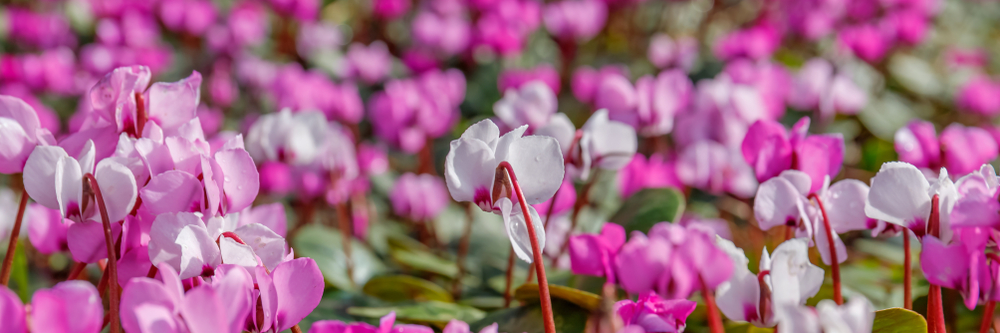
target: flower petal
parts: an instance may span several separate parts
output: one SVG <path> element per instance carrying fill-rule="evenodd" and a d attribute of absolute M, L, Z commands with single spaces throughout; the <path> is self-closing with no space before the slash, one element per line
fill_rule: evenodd
<path fill-rule="evenodd" d="M 793 184 L 782 177 L 774 177 L 764 182 L 758 187 L 756 197 L 754 201 L 754 214 L 759 226 L 763 230 L 768 230 L 776 226 L 783 225 L 795 225 L 802 216 L 798 208 L 805 199 L 801 193 L 797 190 Z"/>
<path fill-rule="evenodd" d="M 101 330 L 104 309 L 96 287 L 87 281 L 66 281 L 58 284 L 51 289 L 43 289 L 35 292 L 32 298 L 32 330 L 38 332 L 65 332 L 70 333 L 97 332 Z"/>
<path fill-rule="evenodd" d="M 56 192 L 56 179 L 55 175 L 57 167 L 57 163 L 64 158 L 70 158 L 64 149 L 58 146 L 39 146 L 33 150 L 26 161 L 23 176 L 25 189 L 33 200 L 51 209 L 59 210 L 60 206 Z"/>
<path fill-rule="evenodd" d="M 101 189 L 107 210 L 109 220 L 114 223 L 122 220 L 131 213 L 137 197 L 137 189 L 134 176 L 128 168 L 121 164 L 110 159 L 103 159 L 97 166 L 95 175 L 98 185 Z"/>
<path fill-rule="evenodd" d="M 524 216 L 519 206 L 514 207 L 510 199 L 506 198 L 501 198 L 497 203 L 501 210 L 505 225 L 505 229 L 513 247 L 515 254 L 522 260 L 531 263 L 533 256 L 531 241 Z M 545 232 L 541 220 L 536 211 L 530 204 L 528 208 L 538 245 L 540 249 L 544 249 L 545 239 Z"/>
<path fill-rule="evenodd" d="M 865 213 L 869 218 L 885 221 L 907 227 L 915 223 L 924 223 L 931 210 L 931 201 L 928 195 L 929 185 L 921 171 L 911 164 L 903 162 L 889 162 L 882 165 L 879 172 L 871 180 L 871 186 L 866 200 Z"/>
<path fill-rule="evenodd" d="M 222 206 L 223 213 L 232 212 L 237 212 L 251 205 L 258 193 L 259 189 L 259 174 L 253 160 L 245 150 L 232 149 L 217 152 L 214 156 L 220 167 L 224 178 L 222 185 L 223 194 L 225 199 Z"/>
<path fill-rule="evenodd" d="M 493 152 L 484 141 L 465 138 L 452 141 L 450 150 L 446 158 L 445 167 L 445 178 L 450 194 L 455 201 L 464 202 L 475 202 L 477 192 L 485 192 L 488 199 L 493 186 L 497 163 L 494 157 Z"/>
<path fill-rule="evenodd" d="M 544 202 L 552 197 L 561 185 L 565 171 L 562 154 L 557 141 L 551 137 L 539 136 L 527 136 L 513 141 L 506 159 L 513 167 L 517 182 L 520 186 L 526 202 L 530 205 Z"/>
<path fill-rule="evenodd" d="M 278 310 L 275 317 L 276 331 L 283 331 L 292 327 L 314 310 L 321 300 L 324 286 L 324 279 L 316 263 L 310 258 L 298 258 L 279 264 L 272 273 L 274 290 L 278 299 Z"/>
<path fill-rule="evenodd" d="M 184 297 L 180 313 L 186 323 L 188 328 L 191 333 L 209 333 L 222 332 L 226 331 L 225 308 L 219 294 L 211 286 L 203 285 L 187 291 Z"/>
<path fill-rule="evenodd" d="M 792 161 L 792 148 L 786 130 L 780 123 L 774 121 L 760 120 L 751 125 L 741 144 L 741 150 L 746 162 L 754 168 L 758 181 L 762 182 L 776 176 L 782 171 L 791 167 Z"/>
<path fill-rule="evenodd" d="M 158 216 L 154 221 L 150 230 L 149 255 L 151 262 L 159 267 L 160 263 L 165 263 L 176 269 L 181 280 L 200 275 L 206 266 L 211 267 L 218 266 L 221 262 L 220 251 L 214 240 L 209 237 L 208 232 L 200 218 L 195 213 L 166 213 Z"/>
<path fill-rule="evenodd" d="M 194 71 L 189 77 L 175 82 L 157 82 L 152 84 L 147 91 L 147 109 L 149 120 L 157 122 L 169 136 L 172 131 L 196 117 L 200 96 L 200 89 L 202 78 L 200 72 Z"/>
<path fill-rule="evenodd" d="M 153 215 L 159 215 L 165 213 L 190 212 L 201 211 L 204 193 L 200 182 L 192 175 L 183 171 L 171 170 L 155 176 L 141 189 L 139 194 L 142 199 L 142 209 L 146 209 Z"/>
<path fill-rule="evenodd" d="M 834 184 L 824 193 L 820 196 L 823 201 L 824 207 L 829 218 L 832 229 L 837 233 L 842 233 L 855 230 L 863 230 L 868 229 L 869 220 L 868 216 L 864 214 L 865 200 L 868 196 L 869 191 L 869 187 L 861 181 L 853 179 L 844 179 Z"/>
<path fill-rule="evenodd" d="M 0 322 L 4 322 L 6 332 L 19 333 L 27 332 L 25 320 L 25 311 L 22 303 L 16 294 L 6 287 L 0 287 Z"/>
<path fill-rule="evenodd" d="M 282 262 L 286 252 L 286 246 L 285 239 L 267 227 L 261 224 L 253 223 L 236 228 L 235 232 L 253 251 L 256 256 L 259 257 L 264 266 L 273 269 Z"/>
<path fill-rule="evenodd" d="M 969 269 L 970 265 L 969 260 L 971 256 L 963 244 L 959 243 L 947 245 L 937 238 L 929 235 L 922 237 L 923 249 L 920 254 L 920 265 L 925 277 L 931 283 L 940 286 L 953 289 L 959 289 L 969 273 Z"/>

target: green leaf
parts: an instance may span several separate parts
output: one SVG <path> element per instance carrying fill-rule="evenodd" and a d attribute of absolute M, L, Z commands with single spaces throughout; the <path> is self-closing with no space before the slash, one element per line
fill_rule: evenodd
<path fill-rule="evenodd" d="M 383 307 L 351 307 L 346 310 L 351 315 L 370 318 L 379 318 L 395 311 L 397 320 L 405 322 L 434 325 L 440 327 L 444 327 L 448 321 L 455 319 L 467 322 L 475 322 L 481 319 L 485 316 L 485 312 L 471 307 L 457 304 L 434 301 L 428 301 L 410 305 Z"/>
<path fill-rule="evenodd" d="M 390 253 L 391 258 L 399 264 L 414 270 L 433 273 L 453 279 L 457 277 L 458 273 L 458 267 L 456 263 L 437 256 L 429 252 L 421 251 L 393 250 Z"/>
<path fill-rule="evenodd" d="M 593 311 L 599 308 L 601 300 L 599 295 L 570 287 L 555 285 L 549 285 L 550 297 L 564 300 L 574 304 L 586 310 Z M 514 297 L 519 300 L 529 303 L 537 303 L 539 299 L 538 284 L 534 283 L 529 283 L 521 286 L 515 291 Z"/>
<path fill-rule="evenodd" d="M 412 276 L 404 275 L 394 275 L 390 276 L 381 276 L 372 278 L 364 285 L 363 290 L 364 293 L 386 301 L 394 302 L 411 301 L 429 301 L 454 302 L 452 296 L 443 288 L 432 282 Z"/>
<path fill-rule="evenodd" d="M 677 221 L 683 212 L 685 205 L 685 200 L 683 194 L 672 188 L 648 188 L 635 193 L 624 202 L 619 210 L 611 217 L 610 221 L 623 226 L 627 234 L 637 230 L 646 233 L 655 224 L 661 222 L 672 222 Z"/>
<path fill-rule="evenodd" d="M 377 256 L 360 242 L 352 238 L 351 247 L 351 257 L 353 264 L 353 276 L 356 286 L 351 283 L 347 276 L 347 272 L 341 234 L 336 230 L 318 225 L 311 225 L 303 228 L 292 241 L 296 255 L 313 258 L 323 274 L 326 281 L 341 290 L 352 290 L 362 285 L 372 277 L 383 272 L 385 268 Z"/>
<path fill-rule="evenodd" d="M 21 239 L 23 242 L 17 242 L 11 268 L 11 278 L 17 286 L 16 292 L 24 304 L 30 302 L 31 294 L 29 286 L 29 269 L 23 241 L 27 239 Z"/>
<path fill-rule="evenodd" d="M 469 324 L 473 332 L 477 332 L 484 327 L 497 323 L 499 332 L 515 332 L 538 333 L 544 332 L 543 318 L 539 304 L 531 304 L 493 312 L 477 322 Z M 576 333 L 583 332 L 589 315 L 588 311 L 572 303 L 559 299 L 553 299 L 552 303 L 554 320 L 557 332 L 564 333 Z"/>
<path fill-rule="evenodd" d="M 725 330 L 726 333 L 770 333 L 774 332 L 774 328 L 760 328 L 748 323 L 742 323 L 738 324 L 734 324 L 726 327 Z"/>
<path fill-rule="evenodd" d="M 927 323 L 923 316 L 913 311 L 900 308 L 892 308 L 876 311 L 872 333 L 919 332 L 927 332 Z"/>
<path fill-rule="evenodd" d="M 353 322 L 359 319 L 352 316 L 347 313 L 347 308 L 351 306 L 382 306 L 386 304 L 382 301 L 359 292 L 338 290 L 331 288 L 324 291 L 323 296 L 318 306 L 305 318 L 298 324 L 303 332 L 308 332 L 314 322 L 325 320 L 339 320 L 345 322 Z"/>

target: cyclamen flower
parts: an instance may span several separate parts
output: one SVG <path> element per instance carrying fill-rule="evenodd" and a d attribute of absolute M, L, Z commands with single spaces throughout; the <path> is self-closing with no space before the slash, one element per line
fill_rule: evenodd
<path fill-rule="evenodd" d="M 368 107 L 371 119 L 380 119 L 373 124 L 375 134 L 382 139 L 408 153 L 415 153 L 421 150 L 428 140 L 444 135 L 458 119 L 458 105 L 463 101 L 465 94 L 465 78 L 456 68 L 445 71 L 428 71 L 415 78 L 387 81 L 384 91 L 374 93 L 369 101 Z"/>
<path fill-rule="evenodd" d="M 762 182 L 771 178 L 785 170 L 792 169 L 800 170 L 806 173 L 812 181 L 807 193 L 815 192 L 822 186 L 824 177 L 834 177 L 839 173 L 843 158 L 844 144 L 842 135 L 838 133 L 830 134 L 807 135 L 810 118 L 804 117 L 794 125 L 791 132 L 787 132 L 779 122 L 762 120 L 755 123 L 749 128 L 741 146 L 743 155 L 749 165 L 754 167 L 758 181 Z"/>
<path fill-rule="evenodd" d="M 613 76 L 619 76 L 623 78 L 627 76 L 627 68 L 623 66 L 609 65 L 596 70 L 592 68 L 584 66 L 574 71 L 571 80 L 571 86 L 574 97 L 585 103 L 593 103 L 598 88 L 604 81 Z"/>
<path fill-rule="evenodd" d="M 875 317 L 875 310 L 869 301 L 861 295 L 855 295 L 847 303 L 838 306 L 833 300 L 823 300 L 818 303 L 815 309 L 799 305 L 786 305 L 779 310 L 781 314 L 777 333 L 831 333 L 838 332 L 871 333 Z"/>
<path fill-rule="evenodd" d="M 431 333 L 435 331 L 428 327 L 420 325 L 394 325 L 396 316 L 394 311 L 380 318 L 380 323 L 378 327 L 362 322 L 347 323 L 337 320 L 324 320 L 315 322 L 308 333 Z M 453 319 L 443 328 L 443 333 L 472 333 L 467 323 Z M 497 333 L 498 324 L 494 324 L 485 327 L 478 333 Z"/>
<path fill-rule="evenodd" d="M 122 325 L 128 332 L 149 332 L 167 330 L 175 332 L 242 332 L 253 307 L 251 291 L 254 286 L 254 281 L 249 273 L 241 267 L 233 266 L 222 266 L 215 270 L 210 284 L 203 284 L 185 291 L 181 279 L 170 265 L 159 265 L 159 279 L 140 277 L 130 280 L 124 288 L 121 301 Z"/>
<path fill-rule="evenodd" d="M 901 161 L 910 163 L 920 168 L 927 168 L 933 170 L 945 168 L 954 174 L 965 174 L 977 170 L 981 165 L 990 161 L 998 156 L 998 144 L 986 130 L 976 127 L 966 127 L 960 124 L 954 123 L 945 128 L 940 137 L 936 136 L 933 124 L 926 121 L 916 120 L 899 129 L 895 135 L 895 148 Z"/>
<path fill-rule="evenodd" d="M 418 175 L 411 173 L 406 173 L 398 178 L 389 196 L 395 214 L 415 222 L 429 222 L 435 219 L 446 207 L 449 202 L 446 188 L 440 178 L 427 174 Z"/>
<path fill-rule="evenodd" d="M 881 220 L 908 228 L 920 237 L 928 233 L 932 199 L 935 194 L 939 196 L 939 206 L 936 210 L 940 213 L 939 226 L 940 234 L 939 239 L 946 243 L 951 240 L 952 232 L 950 225 L 950 215 L 958 198 L 957 188 L 948 176 L 947 169 L 941 169 L 938 179 L 927 179 L 923 173 L 913 165 L 903 162 L 887 162 L 881 166 L 880 170 L 871 181 L 871 188 L 866 199 L 865 212 L 867 216 L 873 219 Z"/>
<path fill-rule="evenodd" d="M 506 69 L 498 75 L 497 83 L 498 89 L 505 92 L 511 89 L 521 89 L 521 87 L 532 82 L 537 81 L 543 82 L 550 88 L 553 93 L 557 95 L 560 91 L 561 86 L 559 73 L 555 68 L 548 64 L 543 64 L 534 68 L 528 69 Z"/>
<path fill-rule="evenodd" d="M 634 232 L 627 243 L 622 246 L 615 259 L 615 269 L 622 288 L 631 293 L 643 293 L 653 290 L 667 298 L 686 298 L 703 286 L 709 289 L 713 289 L 730 278 L 733 269 L 725 252 L 718 248 L 713 239 L 714 235 L 699 228 L 689 228 L 669 223 L 659 223 L 650 230 L 648 237 L 638 232 Z M 637 266 L 643 269 L 636 270 Z"/>
<path fill-rule="evenodd" d="M 459 139 L 453 140 L 445 162 L 445 178 L 450 194 L 455 201 L 474 203 L 484 211 L 499 213 L 504 217 L 506 229 L 516 253 L 523 260 L 531 262 L 531 247 L 523 215 L 530 212 L 535 230 L 540 248 L 544 248 L 544 231 L 534 207 L 528 206 L 529 212 L 522 212 L 509 179 L 516 176 L 527 205 L 542 203 L 552 197 L 562 182 L 564 172 L 562 151 L 558 140 L 544 136 L 523 136 L 528 126 L 522 126 L 500 136 L 498 127 L 491 120 L 483 120 L 469 127 Z M 499 167 L 501 162 L 510 163 L 515 175 L 507 175 L 506 170 Z"/>
<path fill-rule="evenodd" d="M 543 18 L 547 30 L 553 35 L 564 40 L 571 41 L 584 42 L 594 37 L 603 28 L 608 15 L 607 6 L 604 2 L 597 0 L 586 0 L 582 1 L 565 1 L 548 4 L 544 9 Z"/>
<path fill-rule="evenodd" d="M 512 89 L 507 90 L 503 98 L 494 104 L 494 114 L 509 128 L 516 128 L 526 124 L 533 130 L 543 127 L 548 124 L 549 120 L 557 110 L 557 99 L 555 94 L 543 81 L 533 81 L 522 85 L 518 90 Z"/>
<path fill-rule="evenodd" d="M 859 112 L 867 102 L 867 94 L 848 77 L 842 73 L 836 73 L 832 64 L 823 58 L 814 58 L 803 65 L 794 81 L 793 92 L 788 94 L 788 103 L 796 108 L 806 110 L 816 109 L 824 119 L 832 118 L 837 112 L 850 115 Z"/>
<path fill-rule="evenodd" d="M 662 72 L 655 77 L 649 75 L 639 78 L 636 84 L 637 103 L 634 109 L 612 114 L 611 118 L 632 125 L 641 136 L 652 137 L 664 135 L 670 133 L 674 125 L 674 116 L 687 108 L 691 100 L 693 86 L 689 78 L 681 70 L 671 70 Z"/>
<path fill-rule="evenodd" d="M 255 161 L 274 161 L 286 163 L 293 166 L 301 166 L 338 172 L 342 178 L 353 179 L 358 173 L 357 163 L 352 140 L 337 123 L 326 121 L 322 114 L 315 112 L 303 112 L 293 113 L 288 109 L 283 109 L 278 113 L 261 116 L 251 127 L 248 133 L 246 142 L 247 150 Z"/>
<path fill-rule="evenodd" d="M 608 119 L 608 110 L 599 110 L 592 115 L 579 131 L 575 127 L 565 114 L 558 114 L 552 118 L 547 126 L 535 130 L 536 134 L 549 136 L 555 138 L 561 148 L 562 155 L 566 157 L 566 172 L 578 179 L 585 180 L 589 178 L 591 173 L 594 168 L 610 170 L 617 170 L 629 163 L 637 148 L 637 141 L 635 130 L 628 125 Z"/>
<path fill-rule="evenodd" d="M 31 323 L 31 331 L 42 332 L 68 332 L 95 333 L 101 331 L 104 314 L 104 309 L 96 287 L 87 281 L 67 281 L 58 283 L 52 289 L 42 289 L 35 292 L 30 305 L 30 319 L 25 317 L 28 312 L 15 294 L 5 286 L 0 286 L 0 317 L 3 321 L 4 332 L 27 332 L 27 323 Z"/>
<path fill-rule="evenodd" d="M 369 84 L 374 84 L 380 81 L 388 75 L 392 64 L 392 58 L 385 43 L 380 41 L 377 41 L 367 46 L 357 43 L 351 44 L 346 54 L 346 58 L 350 66 L 349 72 L 351 77 L 356 77 Z"/>
<path fill-rule="evenodd" d="M 716 299 L 720 310 L 729 320 L 747 322 L 760 327 L 772 327 L 783 318 L 781 310 L 788 306 L 803 306 L 809 297 L 816 295 L 823 283 L 824 273 L 822 269 L 809 262 L 808 247 L 809 240 L 803 239 L 791 239 L 782 243 L 769 255 L 765 247 L 761 257 L 758 274 L 753 274 L 747 267 L 749 261 L 743 251 L 728 240 L 718 237 L 715 241 L 717 246 L 726 253 L 734 266 L 734 271 L 730 278 L 716 288 Z M 767 301 L 761 302 L 762 297 Z"/>
<path fill-rule="evenodd" d="M 997 94 L 1000 93 L 1000 84 L 987 77 L 981 76 L 977 76 L 966 82 L 960 89 L 956 96 L 956 104 L 963 110 L 974 113 L 990 116 L 1000 113 L 1000 99 L 996 98 Z"/>
<path fill-rule="evenodd" d="M 736 58 L 748 58 L 756 60 L 767 58 L 776 51 L 780 44 L 781 36 L 777 29 L 765 24 L 761 24 L 742 30 L 738 30 L 731 33 L 716 43 L 714 48 L 714 52 L 717 57 L 724 60 L 730 60 Z"/>
<path fill-rule="evenodd" d="M 758 186 L 753 170 L 743 159 L 738 152 L 728 149 L 720 143 L 708 140 L 702 140 L 689 145 L 679 154 L 676 168 L 677 178 L 685 185 L 701 189 L 714 194 L 730 193 L 738 197 L 745 198 L 752 197 Z"/>
<path fill-rule="evenodd" d="M 413 36 L 414 40 L 422 46 L 425 46 L 434 51 L 446 55 L 451 55 L 460 54 L 468 48 L 471 38 L 471 24 L 468 19 L 459 14 L 441 14 L 434 11 L 426 10 L 421 10 L 413 20 L 412 26 Z"/>
<path fill-rule="evenodd" d="M 617 173 L 619 193 L 626 198 L 644 188 L 656 188 L 667 187 L 682 188 L 682 185 L 676 173 L 677 162 L 674 158 L 670 158 L 659 153 L 655 153 L 647 158 L 643 155 L 637 153 L 630 162 Z"/>
<path fill-rule="evenodd" d="M 135 179 L 129 168 L 111 159 L 101 160 L 95 167 L 94 144 L 89 140 L 78 158 L 70 157 L 62 147 L 54 146 L 39 146 L 29 156 L 25 166 L 24 181 L 25 190 L 36 202 L 52 209 L 58 209 L 63 216 L 79 223 L 96 217 L 98 210 L 93 191 L 89 185 L 85 186 L 85 175 L 92 173 L 103 193 L 104 204 L 107 208 L 109 221 L 120 221 L 131 212 L 138 194 Z"/>
<path fill-rule="evenodd" d="M 172 83 L 156 82 L 146 89 L 151 77 L 150 69 L 144 66 L 118 67 L 99 81 L 90 91 L 90 102 L 93 108 L 93 114 L 97 117 L 94 127 L 100 127 L 104 122 L 114 126 L 118 132 L 125 132 L 134 137 L 143 137 L 143 128 L 138 127 L 147 120 L 157 124 L 168 136 L 174 135 L 179 128 L 197 116 L 197 109 L 200 97 L 201 74 L 195 71 L 188 78 Z M 144 102 L 143 106 L 137 106 L 138 102 Z M 144 114 L 139 114 L 139 109 L 144 110 Z M 141 92 L 141 101 L 137 98 Z"/>
<path fill-rule="evenodd" d="M 569 252 L 572 270 L 574 274 L 578 274 L 605 277 L 610 284 L 614 284 L 616 280 L 614 261 L 625 240 L 625 232 L 622 226 L 609 222 L 604 225 L 600 234 L 596 235 L 586 234 L 576 235 L 569 238 Z"/>
<path fill-rule="evenodd" d="M 683 332 L 686 325 L 686 318 L 696 309 L 697 303 L 684 299 L 665 300 L 653 292 L 648 292 L 639 296 L 636 302 L 629 300 L 622 300 L 615 303 L 615 311 L 622 319 L 627 331 L 633 325 L 641 328 L 646 332 Z"/>
<path fill-rule="evenodd" d="M 40 144 L 52 145 L 56 142 L 49 131 L 41 127 L 39 119 L 34 109 L 22 100 L 11 96 L 0 95 L 0 141 L 5 142 L 0 147 L 0 173 L 8 174 L 19 173 L 23 170 L 26 162 L 35 147 Z"/>
<path fill-rule="evenodd" d="M 665 69 L 675 67 L 680 69 L 689 73 L 698 57 L 698 42 L 695 38 L 687 36 L 677 38 L 676 40 L 665 34 L 656 34 L 651 37 L 647 53 L 647 57 L 652 64 L 658 68 Z"/>

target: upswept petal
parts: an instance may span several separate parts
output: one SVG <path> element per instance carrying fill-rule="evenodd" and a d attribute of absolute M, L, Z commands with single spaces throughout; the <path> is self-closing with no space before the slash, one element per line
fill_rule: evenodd
<path fill-rule="evenodd" d="M 146 93 L 146 101 L 149 120 L 157 122 L 167 134 L 196 117 L 197 109 L 200 98 L 200 89 L 202 77 L 199 72 L 193 71 L 191 75 L 184 79 L 174 82 L 156 82 L 149 87 Z"/>
<path fill-rule="evenodd" d="M 213 333 L 226 331 L 227 322 L 226 321 L 224 304 L 218 292 L 212 287 L 208 285 L 203 285 L 187 291 L 184 298 L 180 312 L 186 322 L 188 330 L 192 333 Z M 225 300 L 227 305 L 230 300 Z"/>
<path fill-rule="evenodd" d="M 138 194 L 134 176 L 127 167 L 111 159 L 104 159 L 98 164 L 94 175 L 101 190 L 104 201 L 107 211 L 109 220 L 113 223 L 123 220 L 126 216 L 130 214 L 134 206 Z"/>
<path fill-rule="evenodd" d="M 271 274 L 278 307 L 274 320 L 275 320 L 276 331 L 283 331 L 292 327 L 312 312 L 319 303 L 322 297 L 324 285 L 324 279 L 316 263 L 310 258 L 298 258 L 279 264 Z"/>
<path fill-rule="evenodd" d="M 57 163 L 64 158 L 70 158 L 64 149 L 58 146 L 39 146 L 33 150 L 26 161 L 23 176 L 25 189 L 32 199 L 40 204 L 51 209 L 60 210 L 58 195 L 56 193 L 56 177 Z"/>
<path fill-rule="evenodd" d="M 931 199 L 927 194 L 930 187 L 922 172 L 913 165 L 903 162 L 889 162 L 882 165 L 879 172 L 871 180 L 871 187 L 868 194 L 865 207 L 865 213 L 869 218 L 885 221 L 907 227 L 914 223 L 926 222 L 931 209 Z"/>
<path fill-rule="evenodd" d="M 757 194 L 754 203 L 754 214 L 759 226 L 763 231 L 780 225 L 795 224 L 799 219 L 803 217 L 799 209 L 806 198 L 796 188 L 793 184 L 783 177 L 773 177 L 760 185 L 757 190 Z"/>
<path fill-rule="evenodd" d="M 464 202 L 474 202 L 477 191 L 484 191 L 488 196 L 492 189 L 497 164 L 492 150 L 484 141 L 466 138 L 461 138 L 451 142 L 452 147 L 446 158 L 445 167 L 445 178 L 450 194 L 455 201 Z"/>
<path fill-rule="evenodd" d="M 214 157 L 222 171 L 223 179 L 222 187 L 224 199 L 222 207 L 223 214 L 230 212 L 237 212 L 251 205 L 258 193 L 259 189 L 259 174 L 253 160 L 245 150 L 232 149 L 217 152 Z"/>
<path fill-rule="evenodd" d="M 274 269 L 278 264 L 282 263 L 286 253 L 286 246 L 285 239 L 264 225 L 256 223 L 252 223 L 238 228 L 234 231 L 253 251 L 256 256 L 259 257 L 264 266 L 270 269 Z"/>
<path fill-rule="evenodd" d="M 823 202 L 827 215 L 830 219 L 831 228 L 837 233 L 842 233 L 855 230 L 861 230 L 868 229 L 868 224 L 869 218 L 864 212 L 865 202 L 869 192 L 869 187 L 861 181 L 854 179 L 844 179 L 832 185 L 826 192 L 821 194 L 820 197 Z"/>
<path fill-rule="evenodd" d="M 32 298 L 32 330 L 38 332 L 51 332 L 82 333 L 99 332 L 102 326 L 104 309 L 96 287 L 87 281 L 64 281 L 49 289 L 36 290 Z"/>
<path fill-rule="evenodd" d="M 142 200 L 142 209 L 146 209 L 154 216 L 166 213 L 189 212 L 200 211 L 204 205 L 204 193 L 200 182 L 192 175 L 183 171 L 171 170 L 155 176 L 138 192 Z"/>
<path fill-rule="evenodd" d="M 562 154 L 558 143 L 554 138 L 543 136 L 528 136 L 515 140 L 510 146 L 506 160 L 511 164 L 527 204 L 531 205 L 544 202 L 552 197 L 561 185 L 565 171 Z"/>

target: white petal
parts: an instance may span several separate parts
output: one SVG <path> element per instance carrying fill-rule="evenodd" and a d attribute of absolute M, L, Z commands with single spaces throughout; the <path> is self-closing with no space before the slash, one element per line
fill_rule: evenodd
<path fill-rule="evenodd" d="M 798 191 L 798 192 L 804 196 L 808 195 L 811 187 L 811 177 L 804 172 L 797 170 L 785 170 L 778 175 L 791 183 Z"/>
<path fill-rule="evenodd" d="M 222 236 L 219 241 L 221 253 L 221 259 L 224 264 L 231 264 L 241 266 L 248 269 L 253 269 L 258 266 L 258 261 L 252 249 L 247 244 L 241 244 L 230 238 Z"/>
<path fill-rule="evenodd" d="M 814 237 L 816 248 L 820 254 L 822 260 L 826 265 L 830 265 L 831 262 L 829 252 L 829 244 L 826 232 L 825 224 L 823 223 L 821 219 L 817 219 Z M 838 263 L 846 262 L 847 254 L 846 248 L 838 233 L 835 231 L 830 234 L 833 237 Z"/>
<path fill-rule="evenodd" d="M 445 178 L 450 194 L 455 201 L 463 202 L 473 202 L 477 191 L 485 191 L 486 196 L 491 193 L 495 176 L 495 169 L 497 164 L 492 151 L 485 142 L 465 137 L 452 141 L 452 147 L 446 158 L 445 167 Z"/>
<path fill-rule="evenodd" d="M 865 200 L 868 196 L 869 189 L 867 185 L 858 180 L 852 179 L 844 179 L 833 185 L 820 196 L 823 201 L 824 207 L 829 218 L 831 226 L 835 232 L 840 233 L 856 230 L 862 230 L 867 229 L 868 216 L 864 214 Z"/>
<path fill-rule="evenodd" d="M 567 116 L 563 113 L 556 113 L 549 121 L 547 125 L 534 130 L 534 134 L 537 135 L 549 136 L 555 138 L 559 144 L 564 156 L 569 155 L 569 150 L 574 140 L 575 136 L 576 128 Z"/>
<path fill-rule="evenodd" d="M 79 163 L 82 174 L 94 173 L 95 161 L 95 148 L 94 144 L 92 140 L 88 140 L 84 145 L 77 159 L 78 163 Z"/>
<path fill-rule="evenodd" d="M 760 298 L 760 289 L 758 280 L 756 275 L 750 272 L 747 265 L 749 261 L 741 248 L 736 247 L 732 242 L 723 238 L 716 236 L 716 245 L 729 256 L 734 266 L 734 270 L 729 280 L 719 285 L 716 290 L 716 298 L 719 309 L 729 319 L 735 321 L 750 321 L 753 316 L 757 316 Z"/>
<path fill-rule="evenodd" d="M 110 159 L 103 159 L 97 166 L 95 177 L 101 190 L 110 221 L 114 223 L 123 219 L 131 212 L 134 206 L 137 195 L 137 187 L 134 176 L 127 167 Z"/>
<path fill-rule="evenodd" d="M 65 157 L 69 157 L 63 148 L 56 146 L 37 146 L 28 157 L 23 173 L 23 176 L 25 189 L 33 200 L 51 209 L 60 209 L 58 199 L 56 193 L 56 165 L 58 161 Z"/>
<path fill-rule="evenodd" d="M 264 266 L 271 270 L 283 261 L 284 255 L 286 252 L 286 246 L 285 239 L 264 225 L 257 223 L 253 223 L 237 228 L 235 232 L 253 251 L 260 259 Z"/>
<path fill-rule="evenodd" d="M 56 162 L 55 178 L 56 194 L 60 211 L 64 217 L 69 217 L 73 215 L 79 223 L 80 218 L 85 218 L 82 203 L 82 176 L 80 166 L 76 160 L 68 156 L 65 156 Z M 94 209 L 88 206 L 88 210 Z"/>
<path fill-rule="evenodd" d="M 526 222 L 519 206 L 514 207 L 511 201 L 507 198 L 501 198 L 497 203 L 500 208 L 501 214 L 504 220 L 506 232 L 510 240 L 515 253 L 521 259 L 531 264 L 533 256 L 531 241 L 528 231 Z M 539 248 L 544 250 L 545 240 L 545 233 L 539 216 L 534 208 L 529 205 L 528 207 L 537 239 Z"/>
<path fill-rule="evenodd" d="M 913 165 L 903 162 L 889 162 L 882 165 L 881 169 L 871 181 L 871 187 L 866 201 L 865 210 L 866 215 L 871 218 L 905 226 L 918 220 L 923 221 L 928 217 L 930 210 L 930 198 L 927 194 L 929 186 L 922 172 Z"/>
<path fill-rule="evenodd" d="M 516 140 L 511 144 L 506 161 L 510 163 L 513 168 L 517 180 L 525 197 L 525 201 L 530 205 L 541 203 L 551 198 L 562 183 L 565 171 L 563 157 L 557 141 L 553 138 L 544 136 L 527 136 Z"/>
<path fill-rule="evenodd" d="M 624 123 L 607 120 L 607 110 L 600 110 L 592 116 L 583 127 L 583 135 L 589 142 L 588 150 L 593 160 L 591 163 L 595 166 L 604 169 L 617 170 L 630 162 L 637 150 L 637 139 L 635 129 Z"/>
<path fill-rule="evenodd" d="M 159 215 L 153 223 L 150 230 L 149 253 L 150 261 L 155 265 L 162 263 L 167 264 L 178 271 L 181 279 L 193 277 L 201 274 L 205 265 L 216 267 L 220 262 L 220 254 L 214 240 L 210 238 L 206 229 L 198 214 L 192 213 L 169 213 Z"/>
<path fill-rule="evenodd" d="M 798 238 L 786 241 L 777 247 L 771 257 L 770 278 L 772 282 L 772 299 L 775 307 L 785 304 L 800 305 L 804 304 L 808 298 L 816 294 L 823 282 L 823 270 L 809 262 L 808 249 L 808 239 Z"/>
<path fill-rule="evenodd" d="M 799 207 L 805 199 L 792 183 L 782 177 L 775 177 L 766 181 L 758 187 L 756 198 L 754 202 L 754 213 L 759 226 L 763 230 L 768 230 L 773 227 L 781 225 L 785 225 L 790 222 L 797 223 L 798 219 L 803 218 L 799 211 Z"/>
<path fill-rule="evenodd" d="M 495 150 L 500 136 L 498 127 L 489 118 L 476 123 L 471 126 L 462 134 L 461 139 L 472 139 L 481 141 L 487 145 L 491 150 Z"/>
<path fill-rule="evenodd" d="M 494 153 L 496 157 L 497 161 L 505 160 L 509 153 L 510 147 L 515 141 L 521 138 L 528 128 L 527 125 L 523 125 L 512 130 L 500 137 L 494 149 Z"/>

